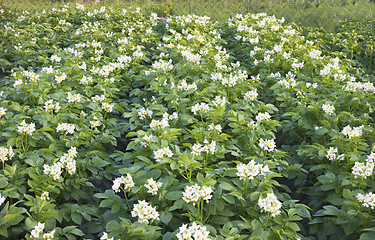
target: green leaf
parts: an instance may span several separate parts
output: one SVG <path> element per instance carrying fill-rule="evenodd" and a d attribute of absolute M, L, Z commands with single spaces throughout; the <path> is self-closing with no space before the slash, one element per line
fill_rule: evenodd
<path fill-rule="evenodd" d="M 289 222 L 285 225 L 288 227 L 297 232 L 300 230 L 300 227 L 298 226 L 299 225 L 293 222 Z"/>
<path fill-rule="evenodd" d="M 168 192 L 165 196 L 166 199 L 171 200 L 177 200 L 182 198 L 182 193 L 177 191 L 171 191 L 173 192 Z"/>
<path fill-rule="evenodd" d="M 0 177 L 0 188 L 3 189 L 8 185 L 8 180 L 7 182 L 6 178 L 2 177 L 1 179 Z"/>
<path fill-rule="evenodd" d="M 84 236 L 85 235 L 80 229 L 76 228 L 73 229 L 69 232 L 71 233 L 78 236 Z"/>
<path fill-rule="evenodd" d="M 203 175 L 204 174 L 198 173 L 197 176 L 197 181 L 200 183 L 204 184 L 205 183 L 205 179 Z"/>
<path fill-rule="evenodd" d="M 352 200 L 353 198 L 353 196 L 350 190 L 348 189 L 344 189 L 343 192 L 343 196 L 345 199 L 349 199 Z"/>
<path fill-rule="evenodd" d="M 219 184 L 219 188 L 220 187 L 224 190 L 226 190 L 231 191 L 234 187 L 234 186 L 226 182 L 222 182 Z"/>
<path fill-rule="evenodd" d="M 106 231 L 108 232 L 112 232 L 119 231 L 121 229 L 117 221 L 113 220 L 109 222 L 108 222 L 106 226 Z"/>
<path fill-rule="evenodd" d="M 360 240 L 374 240 L 375 238 L 375 232 L 364 232 L 366 233 L 362 233 L 359 239 Z"/>
<path fill-rule="evenodd" d="M 169 212 L 162 212 L 160 216 L 161 223 L 162 221 L 164 224 L 168 224 L 172 218 L 172 214 Z"/>
<path fill-rule="evenodd" d="M 82 220 L 82 218 L 81 214 L 75 212 L 71 214 L 71 217 L 74 223 L 79 224 L 81 224 Z"/>
<path fill-rule="evenodd" d="M 221 197 L 226 201 L 231 204 L 235 204 L 235 198 L 232 196 L 228 194 L 226 194 Z"/>

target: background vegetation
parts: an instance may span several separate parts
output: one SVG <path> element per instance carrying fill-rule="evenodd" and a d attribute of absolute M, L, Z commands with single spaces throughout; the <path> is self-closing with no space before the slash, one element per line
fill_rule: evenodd
<path fill-rule="evenodd" d="M 130 7 L 141 7 L 143 11 L 147 13 L 154 12 L 161 16 L 178 15 L 184 15 L 194 13 L 198 15 L 206 15 L 217 21 L 223 21 L 238 14 L 266 12 L 269 15 L 274 15 L 278 18 L 284 17 L 287 22 L 294 22 L 304 26 L 315 27 L 322 27 L 328 30 L 333 30 L 341 21 L 346 19 L 364 21 L 370 21 L 375 19 L 375 2 L 371 0 L 267 0 L 100 0 L 86 0 L 74 1 L 68 0 L 64 1 L 54 0 L 50 1 L 46 0 L 3 0 L 2 7 L 19 11 L 40 11 L 60 6 L 67 3 L 87 3 L 88 7 L 96 8 L 99 5 L 116 8 Z"/>

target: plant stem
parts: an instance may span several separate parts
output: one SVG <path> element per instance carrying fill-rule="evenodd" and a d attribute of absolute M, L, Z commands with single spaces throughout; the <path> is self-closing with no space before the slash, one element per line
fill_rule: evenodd
<path fill-rule="evenodd" d="M 245 181 L 245 185 L 244 196 L 246 199 L 248 184 L 248 176 L 246 176 Z"/>
<path fill-rule="evenodd" d="M 202 198 L 201 203 L 201 221 L 203 225 L 203 207 L 204 201 Z"/>
<path fill-rule="evenodd" d="M 268 223 L 270 213 L 268 211 L 266 223 L 265 230 L 266 231 Z"/>
<path fill-rule="evenodd" d="M 124 188 L 120 186 L 121 189 L 123 190 L 127 205 L 130 210 L 130 204 L 129 204 L 126 192 Z"/>

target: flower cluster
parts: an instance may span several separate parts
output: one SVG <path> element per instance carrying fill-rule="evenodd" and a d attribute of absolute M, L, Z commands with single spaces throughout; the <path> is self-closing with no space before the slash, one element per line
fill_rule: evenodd
<path fill-rule="evenodd" d="M 199 156 L 202 152 L 214 154 L 216 150 L 216 141 L 211 141 L 211 143 L 210 144 L 206 138 L 203 143 L 206 144 L 202 146 L 201 144 L 197 143 L 192 146 L 192 155 L 197 156 Z M 216 128 L 217 126 L 214 128 L 217 130 L 221 130 L 221 126 L 219 124 L 220 128 Z"/>
<path fill-rule="evenodd" d="M 269 120 L 271 117 L 269 113 L 267 112 L 261 113 L 260 111 L 256 117 L 256 119 L 258 123 L 260 122 Z"/>
<path fill-rule="evenodd" d="M 60 75 L 55 75 L 55 81 L 58 83 L 60 83 L 65 80 L 67 76 L 65 75 L 67 74 L 63 73 Z"/>
<path fill-rule="evenodd" d="M 179 229 L 179 231 L 176 235 L 177 239 L 180 240 L 206 240 L 210 239 L 209 237 L 209 233 L 210 233 L 205 226 L 199 225 L 194 222 L 193 222 L 191 226 L 189 228 L 187 224 L 183 224 Z"/>
<path fill-rule="evenodd" d="M 374 167 L 374 162 L 370 161 L 365 162 L 367 163 L 356 162 L 352 169 L 352 173 L 355 177 L 356 178 L 359 176 L 364 178 L 365 179 L 370 176 L 372 175 Z"/>
<path fill-rule="evenodd" d="M 277 215 L 281 213 L 280 209 L 282 205 L 282 204 L 277 198 L 274 193 L 267 193 L 267 197 L 265 198 L 259 198 L 258 202 L 258 206 L 264 211 L 271 213 L 271 216 L 275 217 Z"/>
<path fill-rule="evenodd" d="M 197 112 L 201 113 L 204 113 L 209 111 L 209 107 L 208 104 L 201 102 L 203 103 L 197 103 L 192 107 L 191 111 L 195 114 L 199 113 Z"/>
<path fill-rule="evenodd" d="M 182 197 L 184 201 L 188 203 L 193 202 L 193 206 L 194 205 L 201 199 L 207 202 L 207 204 L 212 197 L 212 193 L 213 191 L 212 187 L 202 186 L 202 187 L 197 184 L 194 185 L 186 187 Z"/>
<path fill-rule="evenodd" d="M 44 103 L 44 107 L 45 111 L 52 111 L 54 110 L 56 114 L 60 109 L 60 107 L 59 102 L 58 102 L 54 104 L 52 99 L 50 100 L 49 100 Z"/>
<path fill-rule="evenodd" d="M 132 217 L 138 217 L 138 222 L 142 223 L 149 224 L 149 220 L 159 220 L 159 213 L 157 212 L 155 207 L 153 207 L 148 203 L 144 200 L 140 201 L 138 201 L 138 203 L 134 205 L 132 212 L 131 211 Z"/>
<path fill-rule="evenodd" d="M 157 192 L 162 185 L 162 183 L 161 182 L 157 182 L 152 178 L 148 179 L 147 180 L 147 184 L 146 182 L 145 187 L 149 190 L 146 192 L 153 194 L 151 195 L 156 195 L 157 193 Z"/>
<path fill-rule="evenodd" d="M 95 128 L 100 126 L 100 122 L 96 116 L 94 116 L 92 121 L 89 121 L 89 122 L 91 126 L 91 128 Z"/>
<path fill-rule="evenodd" d="M 264 150 L 272 152 L 276 147 L 276 144 L 274 139 L 265 140 L 261 138 L 259 141 L 259 147 L 260 147 Z"/>
<path fill-rule="evenodd" d="M 151 117 L 153 113 L 151 110 L 147 109 L 146 110 L 143 106 L 140 110 L 139 108 L 138 115 L 141 120 L 145 119 L 146 116 Z"/>
<path fill-rule="evenodd" d="M 163 147 L 165 148 L 161 148 L 155 151 L 153 151 L 156 161 L 160 161 L 163 157 L 168 156 L 166 157 L 171 158 L 173 155 L 172 151 L 168 148 L 170 147 Z"/>
<path fill-rule="evenodd" d="M 40 197 L 41 200 L 44 201 L 49 200 L 50 199 L 49 194 L 50 193 L 46 191 L 42 193 Z"/>
<path fill-rule="evenodd" d="M 210 130 L 215 130 L 219 132 L 220 134 L 222 132 L 222 128 L 220 124 L 214 125 L 215 124 L 210 124 L 208 128 Z"/>
<path fill-rule="evenodd" d="M 352 174 L 353 174 L 356 179 L 358 176 L 363 178 L 366 179 L 366 178 L 371 176 L 373 172 L 375 165 L 374 161 L 375 159 L 375 154 L 373 153 L 371 153 L 371 154 L 367 156 L 366 163 L 359 162 L 355 162 L 355 164 L 352 169 Z"/>
<path fill-rule="evenodd" d="M 143 137 L 141 142 L 140 142 L 143 147 L 147 147 L 150 142 L 152 141 L 153 137 L 153 135 L 152 134 L 148 135 L 146 133 Z"/>
<path fill-rule="evenodd" d="M 268 165 L 258 164 L 253 160 L 252 160 L 247 164 L 245 164 L 241 163 L 237 165 L 237 176 L 241 179 L 239 180 L 248 179 L 253 179 L 260 174 L 260 175 L 264 175 L 265 173 L 270 172 Z"/>
<path fill-rule="evenodd" d="M 331 115 L 334 113 L 335 107 L 333 105 L 327 104 L 323 104 L 322 107 L 323 110 L 326 114 Z"/>
<path fill-rule="evenodd" d="M 43 233 L 43 232 L 45 225 L 46 224 L 42 223 L 38 222 L 38 223 L 31 232 L 31 238 L 41 239 L 40 238 L 40 234 L 42 234 L 42 238 L 44 239 L 51 240 L 54 238 L 55 230 L 50 231 L 52 232 L 47 233 Z"/>
<path fill-rule="evenodd" d="M 106 102 L 102 103 L 102 109 L 106 112 L 112 112 L 113 110 L 114 104 L 104 103 Z"/>
<path fill-rule="evenodd" d="M 100 239 L 101 240 L 114 240 L 113 236 L 112 238 L 109 238 L 107 233 L 105 232 L 103 232 L 103 234 Z"/>
<path fill-rule="evenodd" d="M 337 160 L 343 160 L 344 158 L 344 154 L 338 155 L 337 156 L 338 150 L 339 149 L 332 147 L 331 146 L 327 152 L 326 157 L 330 160 L 332 161 Z"/>
<path fill-rule="evenodd" d="M 62 173 L 63 168 L 65 167 L 69 174 L 71 175 L 76 172 L 76 162 L 74 158 L 78 155 L 77 151 L 75 147 L 71 147 L 68 151 L 69 152 L 60 157 L 59 161 L 56 162 L 51 166 L 44 164 L 44 174 L 52 175 L 54 180 L 59 180 Z"/>
<path fill-rule="evenodd" d="M 13 158 L 14 154 L 12 147 L 9 147 L 9 150 L 8 148 L 0 147 L 0 162 L 4 162 Z"/>
<path fill-rule="evenodd" d="M 353 129 L 348 125 L 349 126 L 344 127 L 342 131 L 342 132 L 344 135 L 349 137 L 349 139 L 353 138 L 354 137 L 358 137 L 362 136 L 362 128 L 364 127 L 363 125 L 358 127 L 354 127 Z"/>
<path fill-rule="evenodd" d="M 79 94 L 72 94 L 69 92 L 68 91 L 68 96 L 67 96 L 69 104 L 70 103 L 79 103 L 81 100 L 82 96 Z"/>
<path fill-rule="evenodd" d="M 128 190 L 134 187 L 134 182 L 132 176 L 128 173 L 126 177 L 122 176 L 117 178 L 114 180 L 113 181 L 112 190 L 116 191 L 114 192 L 119 192 L 120 190 L 121 184 L 124 184 L 124 190 Z"/>
<path fill-rule="evenodd" d="M 25 133 L 31 136 L 35 130 L 35 124 L 33 123 L 27 124 L 24 119 L 18 127 L 18 132 L 22 134 Z"/>
<path fill-rule="evenodd" d="M 149 126 L 150 126 L 150 128 L 154 130 L 159 128 L 160 129 L 164 129 L 165 127 L 169 127 L 169 124 L 168 119 L 164 118 L 162 120 L 158 120 L 152 119 L 152 120 Z"/>
<path fill-rule="evenodd" d="M 0 108 L 0 117 L 4 116 L 6 113 L 6 109 L 1 107 Z M 0 99 L 1 101 L 1 97 Z"/>
<path fill-rule="evenodd" d="M 364 195 L 360 193 L 357 194 L 357 198 L 360 203 L 365 207 L 371 207 L 371 209 L 374 209 L 375 205 L 375 194 L 371 192 L 368 192 L 370 193 Z"/>
<path fill-rule="evenodd" d="M 252 90 L 245 93 L 244 97 L 245 99 L 250 101 L 254 100 L 258 97 L 258 93 L 256 88 L 255 90 Z"/>
<path fill-rule="evenodd" d="M 165 61 L 161 59 L 157 61 L 152 64 L 152 68 L 157 70 L 168 71 L 172 70 L 173 68 L 172 60 L 170 59 L 169 61 Z"/>
<path fill-rule="evenodd" d="M 73 134 L 75 131 L 75 125 L 73 124 L 63 123 L 59 123 L 56 129 L 57 132 L 65 132 L 65 134 Z"/>
<path fill-rule="evenodd" d="M 186 91 L 193 90 L 197 90 L 197 86 L 195 82 L 194 82 L 191 84 L 187 84 L 186 80 L 184 80 L 186 79 L 182 80 L 178 86 L 177 85 L 177 89 L 180 91 L 182 90 Z"/>
<path fill-rule="evenodd" d="M 226 102 L 226 98 L 224 97 L 216 96 L 212 103 L 216 106 L 214 107 L 221 107 L 225 106 Z"/>

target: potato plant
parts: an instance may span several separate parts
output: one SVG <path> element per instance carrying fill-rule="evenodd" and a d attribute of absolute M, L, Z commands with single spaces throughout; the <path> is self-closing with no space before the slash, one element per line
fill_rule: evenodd
<path fill-rule="evenodd" d="M 85 10 L 85 5 L 77 4 L 39 13 L 1 11 L 1 33 L 3 40 L 1 58 L 2 73 L 0 85 L 0 235 L 6 239 L 218 239 L 336 239 L 349 238 L 372 239 L 375 227 L 371 213 L 374 203 L 372 176 L 375 161 L 373 123 L 374 88 L 373 78 L 345 58 L 341 59 L 321 51 L 321 45 L 304 36 L 301 27 L 285 24 L 284 20 L 262 14 L 238 15 L 223 22 L 213 22 L 209 17 L 192 15 L 161 18 L 154 14 L 143 14 L 141 9 L 110 9 L 103 6 L 95 10 Z"/>

